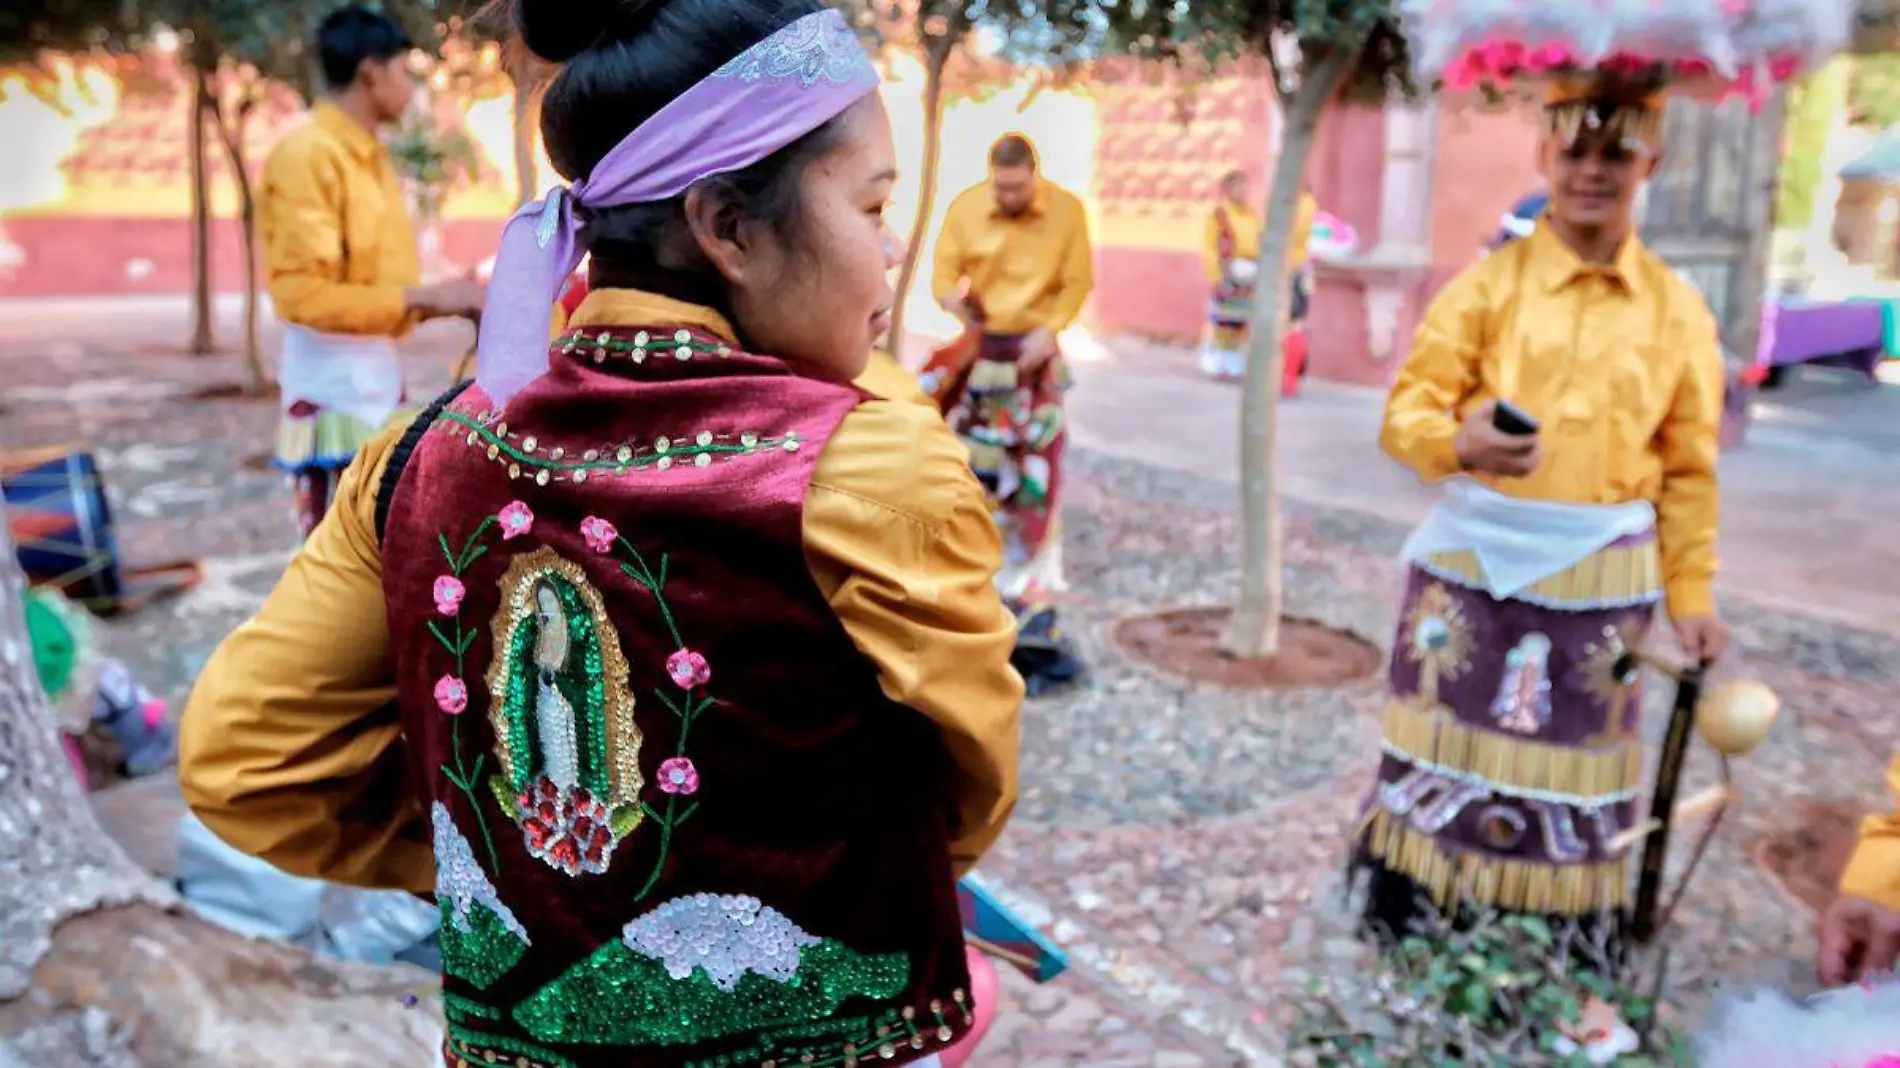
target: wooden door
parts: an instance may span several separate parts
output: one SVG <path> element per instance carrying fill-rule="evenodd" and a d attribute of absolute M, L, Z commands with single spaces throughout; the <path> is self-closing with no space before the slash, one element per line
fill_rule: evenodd
<path fill-rule="evenodd" d="M 1659 174 L 1650 182 L 1641 230 L 1647 244 L 1702 289 L 1720 326 L 1726 348 L 1745 361 L 1752 361 L 1759 329 L 1772 224 L 1772 201 L 1781 126 L 1780 101 L 1754 114 L 1740 100 L 1714 105 L 1680 99 L 1671 102 L 1664 118 L 1665 157 Z"/>

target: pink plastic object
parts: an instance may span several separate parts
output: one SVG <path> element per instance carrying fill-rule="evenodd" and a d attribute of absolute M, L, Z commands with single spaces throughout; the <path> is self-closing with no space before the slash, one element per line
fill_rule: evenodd
<path fill-rule="evenodd" d="M 66 752 L 73 767 L 77 778 L 83 790 L 90 792 L 90 785 L 89 776 L 84 758 L 80 750 L 76 739 L 63 733 L 61 738 Z M 992 984 L 994 979 L 992 974 Z"/>
<path fill-rule="evenodd" d="M 972 1027 L 966 1036 L 940 1054 L 939 1058 L 944 1068 L 958 1068 L 970 1061 L 996 1019 L 999 981 L 996 969 L 990 958 L 974 948 L 966 947 L 966 957 L 971 978 L 971 992 L 975 1007 L 975 1019 Z"/>
<path fill-rule="evenodd" d="M 168 710 L 164 700 L 154 699 L 145 704 L 140 711 L 143 724 L 148 731 L 155 731 L 164 723 Z"/>

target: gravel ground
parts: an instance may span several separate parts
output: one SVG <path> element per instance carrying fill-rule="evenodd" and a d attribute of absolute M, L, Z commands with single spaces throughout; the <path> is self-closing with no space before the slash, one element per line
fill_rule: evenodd
<path fill-rule="evenodd" d="M 1120 658 L 1107 637 L 1116 619 L 1161 608 L 1222 603 L 1232 587 L 1238 529 L 1232 488 L 1211 480 L 1079 451 L 1073 458 L 1066 524 L 1072 594 L 1064 612 L 1092 670 L 1082 687 L 1026 709 L 1022 800 L 1015 823 L 983 871 L 1028 914 L 1044 919 L 1076 960 L 1070 976 L 1043 988 L 1007 976 L 1005 1013 L 977 1065 L 1160 1065 L 1275 1064 L 1292 993 L 1308 976 L 1344 973 L 1362 964 L 1341 908 L 1343 841 L 1371 772 L 1381 694 L 1377 679 L 1336 690 L 1233 692 L 1179 682 Z M 54 355 L 0 344 L 6 448 L 89 440 L 109 477 L 126 556 L 141 563 L 192 555 L 206 560 L 207 582 L 190 596 L 103 628 L 106 643 L 154 687 L 181 701 L 209 649 L 267 593 L 295 541 L 280 480 L 246 464 L 265 450 L 274 416 L 270 404 L 188 401 L 192 389 L 235 378 L 235 364 L 73 343 Z M 1717 841 L 1678 920 L 1675 993 L 1687 1013 L 1697 1013 L 1725 980 L 1800 982 L 1812 950 L 1811 917 L 1751 860 L 1800 797 L 1867 805 L 1882 799 L 1881 773 L 1900 731 L 1880 697 L 1893 691 L 1900 640 L 1742 603 L 1726 605 L 1739 645 L 1728 671 L 1760 678 L 1782 694 L 1787 711 L 1765 745 L 1736 768 L 1744 797 Z M 1392 630 L 1402 530 L 1380 518 L 1287 503 L 1287 610 L 1387 645 Z M 410 352 L 422 393 L 438 379 L 460 341 L 423 337 Z M 1692 763 L 1691 790 L 1712 779 L 1714 764 L 1701 753 Z M 1652 704 L 1667 704 L 1663 686 L 1650 687 Z"/>

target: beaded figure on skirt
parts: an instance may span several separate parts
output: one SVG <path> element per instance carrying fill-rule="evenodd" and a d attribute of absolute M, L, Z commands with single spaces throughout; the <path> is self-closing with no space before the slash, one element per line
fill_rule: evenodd
<path fill-rule="evenodd" d="M 1628 848 L 1612 848 L 1613 839 L 1632 824 L 1643 769 L 1639 685 L 1626 653 L 1640 646 L 1661 595 L 1660 568 L 1653 533 L 1625 538 L 1501 601 L 1485 590 L 1477 559 L 1468 551 L 1438 553 L 1411 567 L 1394 646 L 1380 770 L 1356 837 L 1355 865 L 1371 876 L 1366 922 L 1381 937 L 1403 936 L 1430 909 L 1458 922 L 1475 908 L 1525 913 L 1617 929 L 1629 897 Z"/>

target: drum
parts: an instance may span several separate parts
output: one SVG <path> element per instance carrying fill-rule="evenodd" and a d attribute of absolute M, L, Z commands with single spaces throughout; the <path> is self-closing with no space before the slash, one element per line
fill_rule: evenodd
<path fill-rule="evenodd" d="M 191 589 L 202 580 L 202 569 L 196 561 L 178 561 L 129 570 L 122 564 L 110 510 L 96 462 L 91 454 L 76 448 L 52 448 L 34 452 L 0 455 L 0 492 L 17 558 L 31 585 L 55 589 L 99 616 L 108 616 L 133 611 L 156 600 Z"/>
<path fill-rule="evenodd" d="M 51 449 L 0 458 L 0 496 L 5 502 L 9 527 L 19 563 L 32 584 L 55 588 L 76 602 L 89 605 L 116 602 L 126 592 L 111 514 L 95 460 L 89 452 L 66 449 Z"/>

